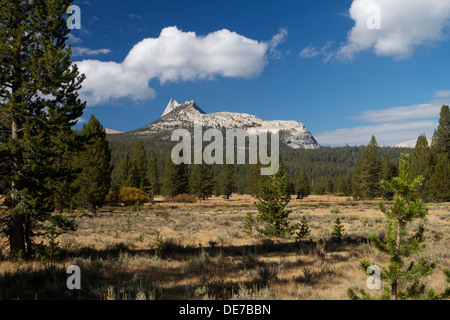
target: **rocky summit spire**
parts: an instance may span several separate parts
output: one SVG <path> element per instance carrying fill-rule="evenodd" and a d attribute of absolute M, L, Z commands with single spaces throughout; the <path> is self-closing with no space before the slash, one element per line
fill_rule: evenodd
<path fill-rule="evenodd" d="M 177 100 L 171 99 L 168 104 L 164 112 L 161 117 L 162 117 L 169 113 L 181 105 L 176 101 Z"/>

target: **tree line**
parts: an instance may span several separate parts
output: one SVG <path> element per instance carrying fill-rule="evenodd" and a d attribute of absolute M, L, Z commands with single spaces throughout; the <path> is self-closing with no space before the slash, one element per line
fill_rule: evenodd
<path fill-rule="evenodd" d="M 287 191 L 301 199 L 311 194 L 333 194 L 351 196 L 355 199 L 372 199 L 379 198 L 392 199 L 393 194 L 379 187 L 381 179 L 388 181 L 398 173 L 398 161 L 401 153 L 405 153 L 405 149 L 380 147 L 373 135 L 367 146 L 357 147 L 324 148 L 317 150 L 281 150 L 281 165 L 286 169 Z M 185 164 L 175 165 L 171 160 L 169 148 L 164 162 L 158 162 L 155 151 L 148 158 L 143 141 L 136 141 L 131 152 L 123 157 L 113 171 L 113 190 L 117 193 L 122 187 L 134 187 L 149 194 L 150 198 L 158 194 L 171 198 L 181 194 L 191 194 L 203 200 L 213 195 L 224 195 L 228 198 L 235 192 L 242 194 L 258 195 L 258 184 L 261 179 L 260 164 L 250 165 L 229 165 Z M 424 133 L 419 136 L 410 158 L 411 168 L 409 175 L 411 181 L 419 175 L 424 176 L 424 182 L 416 193 L 423 201 L 450 201 L 449 163 L 448 156 L 449 152 L 450 120 L 448 105 L 441 108 L 439 123 L 430 146 Z M 304 166 L 299 170 L 299 163 Z"/>

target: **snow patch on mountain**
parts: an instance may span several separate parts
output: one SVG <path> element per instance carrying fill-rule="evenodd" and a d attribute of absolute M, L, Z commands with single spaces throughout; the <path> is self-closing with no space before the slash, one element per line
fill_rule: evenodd
<path fill-rule="evenodd" d="M 393 147 L 404 148 L 415 148 L 417 140 L 417 139 L 415 140 L 408 141 L 394 145 Z M 428 145 L 431 145 L 432 139 L 428 138 Z"/>
<path fill-rule="evenodd" d="M 316 149 L 320 147 L 319 143 L 315 139 L 305 126 L 301 123 L 297 121 L 283 121 L 279 120 L 267 121 L 253 115 L 245 113 L 220 112 L 208 114 L 198 107 L 193 100 L 180 105 L 176 100 L 171 99 L 164 112 L 159 119 L 145 127 L 138 130 L 138 134 L 145 135 L 163 131 L 172 131 L 178 128 L 190 127 L 195 123 L 201 123 L 204 128 L 210 127 L 215 128 L 241 129 L 246 130 L 251 129 L 262 129 L 270 131 L 280 130 L 280 140 L 290 147 L 296 149 L 302 148 L 305 149 Z"/>

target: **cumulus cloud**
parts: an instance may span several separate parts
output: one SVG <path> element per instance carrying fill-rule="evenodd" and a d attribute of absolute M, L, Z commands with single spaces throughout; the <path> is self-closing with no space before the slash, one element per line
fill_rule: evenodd
<path fill-rule="evenodd" d="M 225 29 L 210 33 L 205 36 L 200 36 L 193 32 L 185 32 L 175 27 L 167 27 L 162 30 L 158 38 L 146 38 L 135 45 L 121 63 L 92 60 L 83 60 L 76 63 L 80 71 L 86 75 L 82 90 L 82 97 L 88 101 L 88 105 L 103 103 L 110 99 L 126 97 L 136 100 L 143 100 L 155 97 L 156 93 L 149 85 L 149 80 L 158 79 L 161 83 L 202 79 L 208 80 L 219 76 L 224 77 L 249 79 L 259 76 L 267 64 L 269 50 L 273 50 L 284 41 L 287 35 L 287 30 L 281 28 L 279 33 L 268 42 L 259 42 Z"/>
<path fill-rule="evenodd" d="M 323 132 L 314 135 L 321 145 L 366 145 L 374 134 L 380 145 L 390 146 L 407 141 L 413 140 L 423 133 L 430 139 L 437 126 L 440 110 L 443 104 L 449 104 L 450 99 L 443 100 L 434 100 L 428 103 L 411 105 L 411 106 L 387 108 L 387 109 L 363 111 L 356 117 L 352 119 L 371 124 L 350 128 L 345 128 Z M 446 91 L 438 91 L 433 94 L 436 97 Z"/>
<path fill-rule="evenodd" d="M 349 13 L 355 24 L 348 34 L 347 42 L 339 49 L 337 56 L 344 59 L 351 59 L 359 52 L 372 49 L 378 56 L 392 56 L 399 60 L 410 57 L 418 46 L 431 46 L 447 39 L 450 20 L 450 1 L 446 0 L 353 0 Z M 379 28 L 374 27 L 378 16 Z"/>

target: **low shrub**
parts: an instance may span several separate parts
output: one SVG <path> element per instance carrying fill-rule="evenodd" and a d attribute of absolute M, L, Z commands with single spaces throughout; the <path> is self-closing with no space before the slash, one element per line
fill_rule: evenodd
<path fill-rule="evenodd" d="M 187 194 L 181 194 L 176 196 L 171 199 L 170 200 L 170 201 L 178 203 L 193 203 L 197 202 L 197 197 Z"/>
<path fill-rule="evenodd" d="M 137 188 L 128 187 L 124 187 L 119 190 L 119 194 L 118 198 L 120 202 L 125 204 L 126 205 L 134 205 L 138 202 L 141 203 L 145 203 L 149 202 L 149 198 L 147 194 L 143 191 Z"/>

